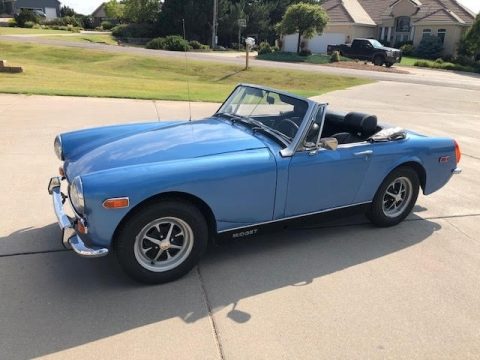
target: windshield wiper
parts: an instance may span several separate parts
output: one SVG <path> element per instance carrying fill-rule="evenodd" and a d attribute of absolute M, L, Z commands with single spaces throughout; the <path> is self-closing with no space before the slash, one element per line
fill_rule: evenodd
<path fill-rule="evenodd" d="M 253 125 L 252 130 L 253 132 L 257 131 L 261 131 L 272 136 L 279 141 L 284 145 L 288 146 L 292 139 L 292 138 L 275 129 L 269 127 L 258 120 L 229 113 L 218 113 L 214 115 L 220 115 L 228 117 L 233 123 L 239 121 L 245 124 Z"/>

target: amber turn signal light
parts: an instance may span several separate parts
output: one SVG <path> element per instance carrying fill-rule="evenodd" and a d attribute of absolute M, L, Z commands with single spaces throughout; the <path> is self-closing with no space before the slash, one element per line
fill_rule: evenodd
<path fill-rule="evenodd" d="M 112 198 L 108 199 L 103 202 L 103 207 L 107 208 L 108 209 L 113 209 L 124 208 L 129 206 L 129 198 L 127 197 L 124 197 L 120 198 Z"/>
<path fill-rule="evenodd" d="M 461 153 L 460 148 L 457 142 L 455 141 L 454 140 L 455 145 L 455 149 L 456 163 L 458 164 L 460 161 L 461 157 Z"/>

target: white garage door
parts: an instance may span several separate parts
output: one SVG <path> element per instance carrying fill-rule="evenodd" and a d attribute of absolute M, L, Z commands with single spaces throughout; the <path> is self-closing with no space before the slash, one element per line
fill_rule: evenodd
<path fill-rule="evenodd" d="M 327 53 L 327 45 L 345 44 L 345 33 L 325 33 L 320 36 L 315 36 L 308 41 L 308 47 L 312 53 Z"/>
<path fill-rule="evenodd" d="M 297 52 L 298 33 L 294 33 L 296 34 L 285 35 L 283 39 L 283 51 L 288 52 Z"/>
<path fill-rule="evenodd" d="M 45 8 L 45 14 L 47 19 L 49 20 L 57 18 L 57 13 L 56 8 L 47 8 L 49 7 Z"/>

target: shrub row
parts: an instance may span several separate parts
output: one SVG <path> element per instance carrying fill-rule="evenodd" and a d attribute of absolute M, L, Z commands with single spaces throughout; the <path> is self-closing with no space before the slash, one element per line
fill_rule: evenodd
<path fill-rule="evenodd" d="M 192 49 L 197 50 L 206 50 L 210 49 L 208 45 L 201 44 L 201 43 L 195 40 L 188 42 L 178 35 L 171 35 L 164 38 L 162 37 L 158 37 L 153 39 L 146 44 L 146 48 L 151 49 L 163 50 L 178 51 L 188 51 Z"/>

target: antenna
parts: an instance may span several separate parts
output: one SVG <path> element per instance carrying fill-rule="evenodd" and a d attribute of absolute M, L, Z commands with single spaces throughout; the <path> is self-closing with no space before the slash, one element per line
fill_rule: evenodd
<path fill-rule="evenodd" d="M 188 64 L 187 51 L 187 47 L 185 47 L 185 52 L 184 50 L 185 58 L 185 67 L 186 75 L 187 91 L 187 95 L 189 110 L 189 121 L 193 120 L 192 119 L 191 105 L 190 94 L 190 90 L 188 76 Z M 186 34 L 185 25 L 185 21 L 186 20 L 182 19 L 183 29 L 183 37 L 186 42 Z"/>

